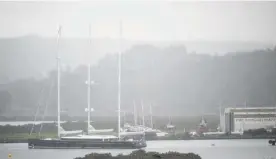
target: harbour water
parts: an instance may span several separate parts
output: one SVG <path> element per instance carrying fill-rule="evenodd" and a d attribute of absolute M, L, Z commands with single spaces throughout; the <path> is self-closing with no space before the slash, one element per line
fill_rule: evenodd
<path fill-rule="evenodd" d="M 184 140 L 149 141 L 147 142 L 148 146 L 144 149 L 147 151 L 163 152 L 172 151 L 184 152 L 185 153 L 191 152 L 195 153 L 199 155 L 204 159 L 276 159 L 276 147 L 269 145 L 267 140 L 259 139 L 254 139 L 250 140 L 192 140 L 182 141 Z M 94 150 L 90 149 L 73 149 L 68 150 L 64 149 L 60 150 L 46 149 L 33 149 L 29 150 L 27 147 L 27 144 L 0 144 L 0 159 L 4 159 L 8 158 L 8 155 L 11 154 L 13 159 L 28 159 L 32 158 L 41 159 L 49 159 L 53 158 L 60 159 L 72 159 L 76 157 L 80 157 L 93 152 L 102 153 L 111 153 L 112 155 L 116 155 L 120 153 L 127 154 L 133 150 L 99 149 Z"/>

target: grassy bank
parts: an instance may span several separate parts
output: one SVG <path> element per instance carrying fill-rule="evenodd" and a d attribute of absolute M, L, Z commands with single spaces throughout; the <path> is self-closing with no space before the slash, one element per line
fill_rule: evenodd
<path fill-rule="evenodd" d="M 156 140 L 221 140 L 240 139 L 275 139 L 276 137 L 276 135 L 260 135 L 256 136 L 244 135 L 228 135 L 212 136 L 192 137 L 184 135 L 183 136 L 179 134 L 177 135 L 171 135 L 164 137 L 153 137 L 146 139 L 147 141 Z M 30 135 L 26 133 L 18 133 L 16 134 L 1 134 L 0 139 L 0 143 L 25 143 L 30 139 L 50 138 L 56 138 L 56 134 L 48 133 L 41 133 L 39 137 L 39 134 L 34 134 Z"/>
<path fill-rule="evenodd" d="M 55 123 L 47 123 L 43 124 L 43 129 L 41 129 L 41 125 L 39 124 L 34 126 L 31 124 L 19 126 L 12 126 L 10 125 L 0 126 L 0 143 L 19 143 L 26 142 L 30 138 L 55 138 L 57 133 L 57 127 Z M 276 137 L 276 129 L 272 129 L 272 131 L 270 132 L 264 129 L 257 129 L 253 130 L 246 130 L 243 135 L 233 135 L 235 134 L 229 135 L 226 134 L 197 137 L 195 138 L 190 136 L 189 133 L 181 131 L 177 131 L 165 137 L 158 137 L 150 135 L 151 136 L 146 136 L 146 140 L 203 140 L 224 139 L 271 139 Z M 67 122 L 62 124 L 62 127 L 66 130 L 83 130 L 85 133 L 87 130 L 87 123 L 83 122 Z M 33 132 L 30 136 L 29 133 L 32 129 L 34 131 Z M 115 130 L 113 135 L 116 135 L 116 128 Z M 38 131 L 42 133 L 39 135 Z"/>
<path fill-rule="evenodd" d="M 188 131 L 197 129 L 197 127 L 201 120 L 202 116 L 172 116 L 171 118 L 172 124 L 176 126 L 176 131 L 179 132 L 183 132 L 184 128 Z M 110 128 L 117 129 L 117 116 L 93 116 L 93 122 L 92 124 L 95 128 L 100 129 L 105 129 Z M 66 124 L 62 124 L 63 128 L 68 130 L 85 129 L 86 129 L 87 125 L 86 120 L 87 120 L 87 116 L 81 117 L 74 117 L 76 116 L 69 118 L 64 117 L 60 118 L 65 121 L 75 121 L 77 120 L 79 122 L 69 122 Z M 154 129 L 155 128 L 162 130 L 165 130 L 165 126 L 169 121 L 167 115 L 166 117 L 158 116 L 153 116 Z M 218 123 L 219 125 L 219 116 L 211 115 L 206 115 L 203 117 L 207 120 L 208 124 L 208 128 L 216 130 Z M 22 117 L 10 118 L 1 118 L 0 116 L 0 121 L 4 122 L 7 121 L 33 121 L 33 116 L 28 118 L 27 117 L 23 118 Z M 54 121 L 56 120 L 56 116 L 45 119 L 41 119 L 41 117 L 37 117 L 37 121 Z M 133 116 L 129 115 L 126 115 L 125 120 L 125 122 L 129 123 L 133 123 Z M 145 116 L 145 122 L 148 127 L 150 124 L 150 118 L 149 116 Z M 47 131 L 51 129 L 49 124 L 49 128 L 47 128 Z M 137 120 L 141 122 L 141 119 Z M 44 126 L 47 126 L 47 124 L 44 124 Z"/>
<path fill-rule="evenodd" d="M 25 133 L 11 133 L 7 134 L 1 134 L 0 139 L 0 143 L 24 143 L 28 141 L 28 139 L 32 139 L 47 138 L 55 138 L 56 136 L 56 134 L 54 133 L 42 133 L 39 135 L 38 133 L 34 133 L 30 135 L 31 134 Z"/>
<path fill-rule="evenodd" d="M 74 159 L 155 159 L 159 158 L 166 159 L 200 159 L 202 158 L 198 155 L 193 153 L 187 153 L 169 152 L 165 153 L 151 152 L 146 152 L 143 150 L 136 150 L 138 151 L 133 151 L 131 154 L 127 155 L 122 155 L 122 154 L 115 156 L 113 156 L 109 153 L 103 154 L 93 153 L 86 155 L 83 157 L 78 157 Z"/>

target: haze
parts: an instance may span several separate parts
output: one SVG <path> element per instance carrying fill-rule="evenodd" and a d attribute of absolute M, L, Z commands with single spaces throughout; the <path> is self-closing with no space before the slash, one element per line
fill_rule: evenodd
<path fill-rule="evenodd" d="M 249 41 L 267 42 L 271 43 L 276 41 L 276 7 L 276 3 L 272 2 L 188 2 L 162 1 L 140 2 L 134 1 L 128 2 L 124 1 L 93 2 L 1 2 L 0 9 L 0 17 L 1 21 L 0 32 L 0 37 L 14 37 L 27 35 L 31 34 L 35 35 L 55 37 L 58 23 L 63 25 L 63 37 L 88 37 L 88 26 L 91 22 L 93 37 L 99 37 L 118 38 L 118 31 L 119 19 L 123 20 L 124 26 L 123 33 L 125 38 L 130 40 L 157 41 L 161 40 L 172 41 L 192 40 L 229 41 Z"/>
<path fill-rule="evenodd" d="M 40 97 L 39 89 L 45 88 L 43 99 L 50 101 L 48 114 L 52 115 L 56 113 L 56 96 L 47 99 L 56 75 L 57 31 L 58 25 L 62 26 L 61 38 L 59 44 L 59 51 L 61 59 L 61 95 L 62 109 L 66 109 L 70 115 L 85 115 L 83 109 L 87 108 L 86 97 L 87 64 L 91 64 L 91 78 L 100 84 L 93 88 L 91 99 L 93 108 L 112 111 L 116 110 L 118 78 L 118 62 L 119 42 L 119 21 L 123 21 L 122 66 L 122 108 L 132 110 L 133 101 L 147 105 L 153 104 L 161 109 L 155 110 L 158 115 L 171 113 L 173 115 L 195 114 L 199 111 L 205 111 L 209 113 L 218 113 L 218 105 L 230 106 L 242 104 L 246 102 L 254 106 L 265 105 L 275 105 L 276 87 L 275 81 L 276 73 L 275 55 L 276 33 L 276 2 L 187 2 L 165 1 L 137 2 L 133 1 L 85 2 L 80 2 L 0 2 L 0 92 L 3 99 L 0 112 L 5 115 L 31 115 L 35 113 L 28 110 L 36 110 L 36 102 Z M 91 39 L 89 39 L 89 24 L 91 24 Z"/>

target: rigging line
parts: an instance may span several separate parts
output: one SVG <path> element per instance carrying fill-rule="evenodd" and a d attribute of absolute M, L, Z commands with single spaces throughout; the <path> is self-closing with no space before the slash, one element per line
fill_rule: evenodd
<path fill-rule="evenodd" d="M 36 113 L 35 113 L 34 117 L 34 121 L 29 135 L 31 135 L 33 131 L 35 123 L 37 116 L 39 113 L 41 103 L 40 103 L 42 99 L 42 96 L 44 95 L 42 95 L 45 88 L 46 87 L 42 87 L 40 91 L 40 94 L 39 99 L 36 105 L 37 105 Z"/>
<path fill-rule="evenodd" d="M 55 81 L 53 78 L 51 83 L 49 92 L 48 97 L 46 101 L 44 112 L 42 117 L 42 121 L 45 121 L 44 120 L 46 113 L 47 115 L 47 111 L 49 103 L 49 102 L 51 98 L 52 91 L 55 83 Z M 39 133 L 39 137 L 40 135 L 43 127 L 43 123 L 44 122 L 42 122 L 40 126 Z"/>

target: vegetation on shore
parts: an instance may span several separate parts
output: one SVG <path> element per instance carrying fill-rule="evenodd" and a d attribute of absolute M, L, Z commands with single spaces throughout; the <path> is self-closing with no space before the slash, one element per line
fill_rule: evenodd
<path fill-rule="evenodd" d="M 78 157 L 74 159 L 155 159 L 159 158 L 166 159 L 200 159 L 202 158 L 198 155 L 193 153 L 187 153 L 169 152 L 164 153 L 152 152 L 146 152 L 143 150 L 136 150 L 138 151 L 133 151 L 131 154 L 127 155 L 120 154 L 116 156 L 113 156 L 109 153 L 102 154 L 94 153 L 88 154 L 83 157 Z"/>
<path fill-rule="evenodd" d="M 184 127 L 186 131 L 195 130 L 200 122 L 201 118 L 201 116 L 188 117 L 183 116 L 185 117 L 173 117 L 171 118 L 173 123 L 176 127 L 176 133 L 183 133 L 184 129 Z M 93 123 L 90 123 L 97 129 L 102 129 L 113 128 L 116 132 L 117 128 L 117 117 L 111 117 L 107 118 L 95 117 L 93 115 Z M 4 125 L 0 126 L 0 134 L 13 132 L 16 133 L 29 133 L 33 125 L 31 124 L 25 124 L 27 125 L 16 126 L 8 125 Z M 67 130 L 82 130 L 86 131 L 87 127 L 87 122 L 83 122 L 88 119 L 87 118 L 87 117 L 83 118 L 78 120 L 80 121 L 74 121 L 73 123 L 73 119 L 69 120 L 66 122 L 61 124 L 64 129 Z M 159 129 L 163 131 L 166 131 L 166 125 L 168 122 L 168 118 L 166 117 L 153 117 L 154 127 L 154 128 Z M 217 126 L 219 122 L 218 116 L 204 116 L 205 118 L 208 122 L 208 127 L 213 130 L 216 130 Z M 44 123 L 43 125 L 42 132 L 44 132 L 51 133 L 56 132 L 57 128 L 56 127 L 56 123 Z M 133 123 L 133 116 L 128 116 L 125 118 L 125 122 L 129 123 Z M 39 132 L 40 130 L 40 124 L 38 124 L 34 126 L 34 132 Z M 52 121 L 48 119 L 47 119 L 44 121 Z M 28 120 L 32 122 L 33 119 Z M 147 120 L 144 121 L 147 123 Z M 37 119 L 40 120 L 42 119 Z"/>
<path fill-rule="evenodd" d="M 40 131 L 40 126 L 42 125 L 34 125 L 34 128 L 33 125 L 31 124 L 27 124 L 29 125 L 12 126 L 10 125 L 0 126 L 0 142 L 3 143 L 11 143 L 16 142 L 14 143 L 23 142 L 27 142 L 28 139 L 43 138 L 55 138 L 57 135 L 57 130 L 55 124 L 43 124 L 43 128 L 41 130 L 43 131 Z M 33 130 L 31 134 L 30 134 L 32 127 L 33 127 Z"/>
<path fill-rule="evenodd" d="M 25 142 L 30 138 L 55 138 L 57 133 L 57 128 L 55 124 L 56 123 L 44 123 L 42 130 L 40 124 L 34 126 L 31 124 L 19 126 L 12 126 L 10 125 L 0 126 L 0 142 Z M 170 133 L 169 135 L 165 137 L 149 136 L 148 135 L 147 140 L 186 140 L 199 139 L 197 140 L 206 139 L 247 139 L 268 138 L 275 137 L 276 135 L 276 130 L 275 128 L 270 131 L 268 131 L 264 129 L 246 130 L 243 135 L 234 135 L 224 134 L 213 136 L 209 136 L 191 137 L 191 135 L 187 132 L 182 132 L 178 131 L 174 133 Z M 65 130 L 83 130 L 85 133 L 86 131 L 87 124 L 85 122 L 69 122 L 62 124 L 62 125 Z M 33 129 L 32 134 L 30 134 L 32 127 Z"/>
<path fill-rule="evenodd" d="M 32 139 L 49 138 L 56 138 L 57 136 L 55 132 L 55 134 L 49 133 L 31 133 L 33 134 L 25 133 L 10 133 L 8 134 L 1 134 L 0 139 L 0 143 L 25 143 L 29 140 L 27 139 Z"/>
<path fill-rule="evenodd" d="M 146 137 L 146 140 L 150 141 L 151 140 L 211 140 L 232 139 L 271 139 L 276 138 L 276 133 L 274 132 L 264 132 L 260 129 L 256 129 L 256 130 L 245 131 L 243 135 L 233 134 L 234 135 L 224 134 L 213 136 L 215 135 L 207 136 L 199 136 L 193 137 L 191 136 L 187 133 L 183 133 L 171 134 L 167 136 L 163 137 Z M 0 139 L 0 143 L 25 143 L 30 139 L 51 138 L 56 138 L 56 133 L 46 133 L 44 132 L 40 134 L 38 133 L 32 133 L 31 135 L 28 133 L 17 133 L 1 134 Z"/>
<path fill-rule="evenodd" d="M 172 46 L 167 48 L 163 48 L 147 45 L 142 45 L 131 48 L 122 54 L 122 93 L 122 109 L 128 111 L 132 111 L 133 99 L 138 107 L 142 99 L 145 106 L 144 112 L 149 115 L 149 104 L 156 106 L 152 113 L 160 115 L 182 116 L 203 113 L 201 114 L 218 113 L 218 104 L 224 107 L 231 106 L 242 106 L 246 100 L 247 106 L 274 106 L 276 93 L 276 60 L 276 49 L 267 49 L 245 52 L 230 53 L 224 56 L 206 55 L 197 54 L 187 51 L 185 46 Z M 34 116 L 38 101 L 41 106 L 40 112 L 38 116 L 43 116 L 47 104 L 47 115 L 56 115 L 56 86 L 55 81 L 57 73 L 53 70 L 40 79 L 29 78 L 25 79 L 11 81 L 7 80 L 0 90 L 0 115 L 23 115 Z M 95 66 L 91 67 L 92 80 L 99 84 L 93 86 L 91 97 L 91 104 L 98 115 L 112 114 L 116 115 L 117 87 L 117 55 L 105 55 Z M 87 92 L 87 87 L 84 82 L 87 78 L 87 65 L 80 65 L 73 69 L 62 69 L 61 76 L 61 103 L 64 114 L 71 116 L 86 116 L 84 110 L 87 106 L 86 100 Z M 20 59 L 21 64 L 15 63 L 19 70 L 18 74 L 24 72 L 23 67 L 31 64 Z M 32 64 L 33 69 L 37 69 L 41 64 Z M 55 62 L 54 58 L 49 58 L 49 62 Z M 32 67 L 28 67 L 28 73 Z M 32 60 L 33 63 L 38 60 Z"/>

